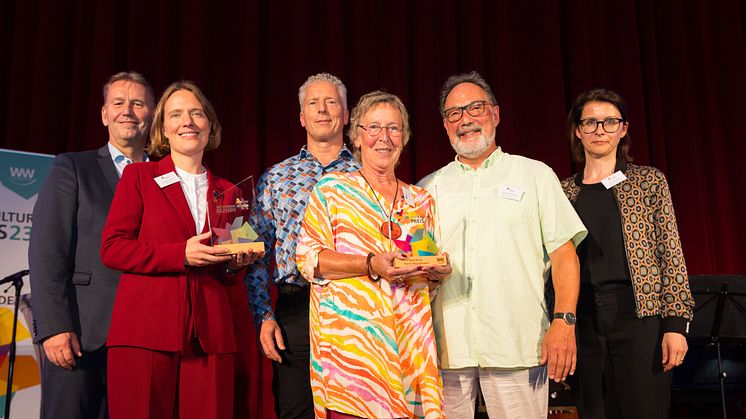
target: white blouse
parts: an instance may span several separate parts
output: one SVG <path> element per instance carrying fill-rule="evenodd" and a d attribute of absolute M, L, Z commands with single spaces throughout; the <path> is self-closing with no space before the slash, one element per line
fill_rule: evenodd
<path fill-rule="evenodd" d="M 199 174 L 191 174 L 175 166 L 175 171 L 180 179 L 180 183 L 195 223 L 197 235 L 201 233 L 203 229 L 205 221 L 207 208 L 207 199 L 208 179 L 206 169 L 202 168 L 203 172 Z"/>

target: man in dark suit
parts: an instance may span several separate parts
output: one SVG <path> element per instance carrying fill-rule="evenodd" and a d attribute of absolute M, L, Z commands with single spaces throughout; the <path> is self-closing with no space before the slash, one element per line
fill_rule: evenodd
<path fill-rule="evenodd" d="M 154 105 L 154 95 L 151 87 L 141 74 L 131 72 L 123 72 L 113 75 L 103 87 L 104 104 L 101 109 L 102 122 L 109 132 L 108 144 L 97 150 L 62 154 L 57 157 L 36 201 L 33 213 L 34 220 L 29 248 L 30 279 L 34 305 L 33 342 L 42 344 L 45 355 L 42 378 L 42 418 L 95 418 L 106 415 L 106 343 L 113 303 L 121 273 L 105 267 L 100 260 L 99 252 L 102 232 L 118 180 L 127 163 L 147 160 L 144 149 L 149 133 Z"/>

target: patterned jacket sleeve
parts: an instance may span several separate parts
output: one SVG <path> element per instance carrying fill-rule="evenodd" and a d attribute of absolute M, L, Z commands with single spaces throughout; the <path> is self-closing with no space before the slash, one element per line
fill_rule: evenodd
<path fill-rule="evenodd" d="M 329 203 L 324 193 L 328 178 L 323 179 L 316 185 L 310 195 L 296 250 L 296 262 L 299 270 L 308 281 L 320 285 L 326 285 L 331 281 L 315 277 L 314 272 L 318 264 L 318 254 L 325 249 L 335 250 L 331 218 L 328 207 Z"/>
<path fill-rule="evenodd" d="M 687 272 L 669 188 L 664 174 L 658 170 L 654 169 L 655 182 L 650 204 L 654 209 L 653 213 L 656 239 L 655 255 L 659 263 L 662 289 L 662 315 L 664 319 L 664 330 L 669 331 L 678 331 L 685 330 L 685 322 L 692 320 L 694 302 L 690 290 Z"/>
<path fill-rule="evenodd" d="M 271 258 L 274 254 L 275 234 L 275 222 L 273 212 L 274 204 L 272 200 L 271 169 L 266 171 L 258 181 L 250 215 L 250 223 L 258 236 L 258 240 L 265 243 L 266 255 L 247 267 L 245 279 L 248 292 L 249 306 L 253 314 L 255 326 L 259 329 L 264 319 L 274 319 L 269 289 L 270 283 L 270 268 Z"/>

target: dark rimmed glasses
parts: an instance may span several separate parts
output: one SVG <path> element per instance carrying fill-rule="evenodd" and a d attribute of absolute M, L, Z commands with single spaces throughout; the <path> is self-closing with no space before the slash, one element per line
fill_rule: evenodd
<path fill-rule="evenodd" d="M 396 125 L 383 126 L 377 123 L 372 123 L 365 126 L 358 124 L 358 127 L 366 131 L 370 136 L 375 137 L 381 134 L 381 133 L 385 128 L 388 132 L 389 136 L 394 137 L 400 137 L 402 134 L 402 128 Z"/>
<path fill-rule="evenodd" d="M 488 106 L 494 105 L 487 101 L 474 101 L 464 106 L 458 107 L 453 107 L 445 110 L 443 113 L 444 118 L 450 123 L 454 123 L 460 120 L 463 116 L 463 112 L 466 111 L 470 116 L 474 117 L 478 117 L 483 115 Z"/>
<path fill-rule="evenodd" d="M 588 134 L 592 134 L 596 132 L 600 124 L 606 133 L 614 133 L 618 131 L 621 125 L 624 121 L 624 119 L 611 117 L 600 121 L 593 118 L 588 118 L 580 120 L 578 125 L 583 133 Z"/>

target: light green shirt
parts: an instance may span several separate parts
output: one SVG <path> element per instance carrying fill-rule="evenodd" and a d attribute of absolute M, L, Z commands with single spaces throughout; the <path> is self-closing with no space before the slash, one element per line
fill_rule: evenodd
<path fill-rule="evenodd" d="M 550 268 L 548 255 L 570 239 L 576 246 L 586 236 L 587 231 L 563 192 L 558 179 L 550 167 L 538 161 L 505 153 L 499 148 L 476 170 L 456 160 L 420 181 L 419 185 L 427 189 L 437 202 L 440 231 L 436 233 L 441 250 L 449 253 L 453 272 L 440 286 L 432 307 L 436 338 L 442 369 L 453 369 L 476 366 L 498 368 L 528 368 L 539 364 L 542 338 L 549 325 L 544 292 Z"/>

